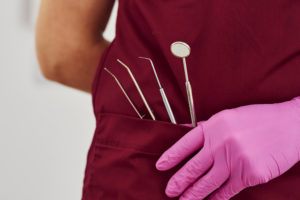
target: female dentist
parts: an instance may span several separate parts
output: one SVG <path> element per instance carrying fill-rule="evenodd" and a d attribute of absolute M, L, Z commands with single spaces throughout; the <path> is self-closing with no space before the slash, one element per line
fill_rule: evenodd
<path fill-rule="evenodd" d="M 259 0 L 230 1 L 222 0 L 155 0 L 151 1 L 131 0 L 119 0 L 116 36 L 112 44 L 105 41 L 102 36 L 114 2 L 110 0 L 73 1 L 69 0 L 42 0 L 36 35 L 37 52 L 42 72 L 49 79 L 84 91 L 91 92 L 96 120 L 95 134 L 88 153 L 84 182 L 82 200 L 89 200 L 167 200 L 175 197 L 184 200 L 212 199 L 273 200 L 300 199 L 300 97 L 300 5 L 298 1 L 292 0 L 263 1 Z M 193 129 L 183 125 L 190 122 L 181 61 L 170 53 L 170 45 L 175 41 L 183 41 L 191 45 L 192 53 L 187 59 L 190 81 L 192 85 L 198 125 Z M 116 75 L 142 113 L 148 112 L 139 98 L 127 72 L 118 64 L 117 59 L 124 61 L 131 69 L 158 120 L 153 122 L 149 115 L 142 119 L 138 119 L 118 87 L 104 70 L 105 66 Z M 157 68 L 157 72 L 166 92 L 178 124 L 170 124 L 158 91 L 152 69 L 136 57 L 140 56 L 151 57 Z"/>

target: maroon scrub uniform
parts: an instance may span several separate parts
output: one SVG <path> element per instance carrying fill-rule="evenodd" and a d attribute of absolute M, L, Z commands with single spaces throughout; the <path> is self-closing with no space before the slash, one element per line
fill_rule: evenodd
<path fill-rule="evenodd" d="M 187 59 L 188 70 L 193 90 L 196 113 L 198 121 L 207 119 L 219 111 L 250 104 L 283 102 L 300 95 L 300 0 L 295 0 L 138 0 L 119 0 L 119 5 L 115 39 L 103 54 L 93 82 L 92 92 L 94 112 L 96 117 L 96 130 L 88 153 L 82 200 L 170 200 L 164 193 L 169 178 L 178 170 L 180 165 L 169 171 L 161 172 L 155 169 L 155 163 L 163 152 L 191 129 L 183 126 L 171 124 L 159 92 L 157 83 L 149 62 L 137 58 L 140 56 L 151 57 L 156 67 L 158 75 L 164 88 L 178 123 L 190 123 L 190 119 L 182 60 L 173 56 L 170 51 L 170 44 L 175 41 L 183 41 L 191 45 L 191 54 Z M 244 200 L 275 200 L 300 199 L 300 164 L 298 163 L 286 173 L 268 183 L 245 189 L 233 198 Z M 153 111 L 158 121 L 151 120 L 146 108 L 126 70 L 118 62 L 118 58 L 130 67 Z M 147 114 L 145 119 L 139 119 L 114 80 L 103 68 L 109 68 L 118 78 L 142 114 Z"/>

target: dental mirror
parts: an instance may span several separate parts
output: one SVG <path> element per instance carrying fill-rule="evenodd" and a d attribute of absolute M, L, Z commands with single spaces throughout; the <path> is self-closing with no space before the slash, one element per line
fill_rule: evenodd
<path fill-rule="evenodd" d="M 180 58 L 184 58 L 189 56 L 191 51 L 191 49 L 189 45 L 184 42 L 178 41 L 173 43 L 172 42 L 170 49 L 171 47 L 171 51 L 173 55 Z"/>
<path fill-rule="evenodd" d="M 172 53 L 175 57 L 182 58 L 184 69 L 185 78 L 186 82 L 185 83 L 188 100 L 189 105 L 189 109 L 192 123 L 193 127 L 196 127 L 197 125 L 196 115 L 193 98 L 191 85 L 189 81 L 188 73 L 186 61 L 186 57 L 187 57 L 190 55 L 191 51 L 191 49 L 189 45 L 184 42 L 178 41 L 171 43 L 170 49 Z"/>

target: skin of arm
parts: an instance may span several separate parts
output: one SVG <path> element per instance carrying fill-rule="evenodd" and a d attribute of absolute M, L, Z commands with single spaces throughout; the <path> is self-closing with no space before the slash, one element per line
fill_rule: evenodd
<path fill-rule="evenodd" d="M 107 24 L 112 8 L 114 4 L 114 0 L 88 0 L 84 1 L 62 0 L 42 0 L 41 3 L 36 28 L 36 48 L 37 56 L 42 74 L 49 80 L 61 83 L 61 84 L 87 92 L 91 92 L 91 86 L 98 64 L 100 58 L 103 52 L 110 43 L 103 38 L 103 32 Z"/>

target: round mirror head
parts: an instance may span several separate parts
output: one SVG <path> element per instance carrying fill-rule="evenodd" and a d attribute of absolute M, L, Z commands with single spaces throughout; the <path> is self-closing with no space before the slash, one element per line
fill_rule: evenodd
<path fill-rule="evenodd" d="M 173 55 L 180 58 L 184 58 L 189 56 L 191 51 L 191 49 L 189 45 L 183 42 L 179 41 L 172 43 L 170 49 L 171 47 L 171 51 Z"/>

